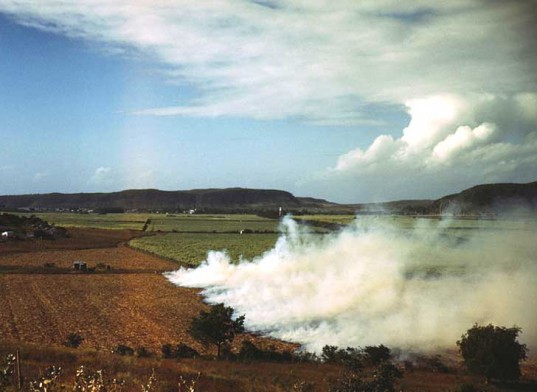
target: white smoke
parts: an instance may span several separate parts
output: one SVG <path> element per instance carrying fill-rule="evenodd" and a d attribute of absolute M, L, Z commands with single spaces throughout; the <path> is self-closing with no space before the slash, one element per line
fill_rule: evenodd
<path fill-rule="evenodd" d="M 203 294 L 210 303 L 223 302 L 246 316 L 246 328 L 289 341 L 300 343 L 307 349 L 318 351 L 327 343 L 344 347 L 382 344 L 408 350 L 424 351 L 441 348 L 452 348 L 463 333 L 475 323 L 491 323 L 510 327 L 516 324 L 523 329 L 521 340 L 532 345 L 537 342 L 536 326 L 537 284 L 537 246 L 534 229 L 519 222 L 517 226 L 504 230 L 486 226 L 477 230 L 454 230 L 444 221 L 419 220 L 410 228 L 387 224 L 378 219 L 358 218 L 353 226 L 334 235 L 322 235 L 305 232 L 289 217 L 282 222 L 282 234 L 274 248 L 258 258 L 234 264 L 225 252 L 209 252 L 207 260 L 197 269 L 181 269 L 166 276 L 177 285 L 204 288 Z"/>

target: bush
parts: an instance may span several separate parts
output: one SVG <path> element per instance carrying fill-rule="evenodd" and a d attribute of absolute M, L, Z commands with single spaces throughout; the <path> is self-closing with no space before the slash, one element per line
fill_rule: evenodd
<path fill-rule="evenodd" d="M 355 371 L 363 368 L 364 367 L 363 363 L 364 355 L 361 349 L 349 347 L 345 349 L 340 349 L 336 346 L 331 346 L 327 345 L 323 347 L 321 355 L 321 359 L 323 362 L 330 363 L 339 364 L 344 366 Z"/>
<path fill-rule="evenodd" d="M 174 358 L 174 350 L 172 345 L 168 343 L 163 345 L 162 345 L 161 349 L 162 357 L 168 359 Z"/>
<path fill-rule="evenodd" d="M 516 326 L 511 328 L 497 327 L 490 324 L 486 326 L 480 326 L 476 324 L 463 335 L 457 343 L 460 352 L 469 371 L 476 374 L 485 375 L 487 379 L 496 378 L 503 380 L 517 380 L 520 376 L 520 360 L 525 360 L 527 351 L 526 345 L 520 344 L 517 340 L 518 335 L 522 330 Z"/>
<path fill-rule="evenodd" d="M 5 359 L 5 363 L 0 364 L 0 390 L 4 390 L 2 388 L 7 387 L 11 382 L 11 378 L 13 375 L 15 367 L 15 355 L 11 354 L 8 354 Z"/>
<path fill-rule="evenodd" d="M 396 366 L 388 362 L 382 362 L 375 370 L 372 379 L 366 378 L 362 373 L 354 371 L 347 372 L 339 378 L 330 382 L 328 392 L 395 392 L 395 382 L 397 378 L 401 378 L 403 374 Z"/>
<path fill-rule="evenodd" d="M 269 349 L 265 350 L 259 348 L 249 341 L 245 340 L 242 344 L 241 348 L 237 356 L 238 359 L 244 361 L 256 361 L 279 362 L 292 362 L 294 358 L 292 354 L 286 351 L 278 352 L 275 347 L 271 346 Z"/>
<path fill-rule="evenodd" d="M 66 338 L 66 341 L 64 341 L 63 345 L 69 347 L 76 348 L 80 346 L 84 340 L 83 336 L 78 332 L 73 332 L 75 333 L 69 333 Z"/>
<path fill-rule="evenodd" d="M 114 353 L 120 355 L 129 356 L 133 356 L 135 352 L 134 349 L 126 345 L 120 344 L 119 345 L 115 347 L 112 351 Z"/>
<path fill-rule="evenodd" d="M 199 356 L 199 353 L 194 349 L 184 343 L 180 343 L 174 347 L 173 345 L 169 344 L 164 344 L 161 348 L 163 358 L 171 359 L 174 358 L 194 358 Z"/>
<path fill-rule="evenodd" d="M 372 365 L 376 366 L 385 361 L 389 361 L 391 358 L 391 352 L 389 348 L 381 344 L 382 345 L 376 346 L 366 346 L 364 349 L 365 359 Z"/>
<path fill-rule="evenodd" d="M 136 349 L 135 353 L 137 357 L 142 358 L 148 358 L 152 356 L 152 354 L 147 348 L 142 346 L 137 348 Z"/>
<path fill-rule="evenodd" d="M 244 315 L 233 320 L 232 317 L 234 310 L 230 307 L 226 307 L 221 303 L 211 307 L 210 312 L 201 311 L 198 317 L 192 320 L 189 332 L 194 339 L 205 345 L 214 344 L 217 349 L 217 357 L 220 358 L 221 352 L 221 348 L 231 343 L 236 335 L 244 332 Z"/>
<path fill-rule="evenodd" d="M 199 356 L 199 354 L 196 350 L 185 344 L 181 343 L 175 347 L 175 357 L 178 358 L 194 358 Z"/>

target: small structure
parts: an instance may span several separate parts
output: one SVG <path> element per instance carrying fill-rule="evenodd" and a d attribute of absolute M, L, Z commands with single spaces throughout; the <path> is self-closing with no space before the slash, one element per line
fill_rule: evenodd
<path fill-rule="evenodd" d="M 15 238 L 15 232 L 10 230 L 0 233 L 2 238 L 3 239 Z"/>
<path fill-rule="evenodd" d="M 73 264 L 73 269 L 79 271 L 86 271 L 88 270 L 87 263 L 82 261 L 74 261 Z"/>

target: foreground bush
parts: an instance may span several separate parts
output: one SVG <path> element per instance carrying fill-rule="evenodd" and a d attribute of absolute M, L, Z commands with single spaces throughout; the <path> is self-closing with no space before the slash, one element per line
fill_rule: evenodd
<path fill-rule="evenodd" d="M 195 358 L 200 356 L 198 352 L 194 349 L 183 343 L 174 346 L 170 344 L 164 344 L 161 348 L 163 358 Z"/>
<path fill-rule="evenodd" d="M 245 315 L 241 316 L 233 320 L 233 308 L 225 306 L 221 303 L 211 307 L 210 312 L 201 311 L 198 317 L 192 320 L 189 332 L 193 338 L 206 346 L 210 344 L 215 345 L 217 349 L 217 357 L 220 358 L 222 348 L 227 345 L 231 344 L 236 334 L 244 333 L 244 323 Z"/>
<path fill-rule="evenodd" d="M 527 347 L 517 341 L 518 334 L 522 331 L 517 327 L 508 328 L 502 327 L 497 327 L 490 324 L 486 326 L 480 326 L 476 324 L 463 335 L 457 343 L 465 364 L 469 371 L 476 374 L 484 375 L 488 379 L 495 378 L 503 380 L 518 380 L 521 374 L 519 361 L 526 359 Z"/>
<path fill-rule="evenodd" d="M 330 383 L 329 392 L 394 392 L 396 380 L 403 377 L 403 373 L 394 365 L 388 362 L 382 362 L 374 371 L 372 377 L 369 377 L 360 371 L 350 371 Z"/>
<path fill-rule="evenodd" d="M 131 390 L 123 379 L 110 379 L 106 378 L 103 370 L 92 371 L 83 366 L 79 366 L 76 370 L 73 383 L 69 385 L 59 381 L 64 374 L 63 368 L 56 366 L 50 366 L 43 371 L 38 379 L 28 381 L 27 387 L 23 387 L 23 390 L 34 392 L 56 392 L 70 390 L 76 392 L 119 392 L 125 389 Z M 6 359 L 5 363 L 0 363 L 0 391 L 14 391 L 19 389 L 15 387 L 12 377 L 14 369 L 15 357 L 13 354 L 9 354 Z M 185 378 L 180 375 L 178 381 L 176 390 L 179 392 L 194 392 L 198 391 L 198 381 L 201 375 L 199 372 L 195 378 Z M 141 392 L 147 392 L 160 391 L 159 382 L 153 371 L 147 382 L 138 384 Z"/>

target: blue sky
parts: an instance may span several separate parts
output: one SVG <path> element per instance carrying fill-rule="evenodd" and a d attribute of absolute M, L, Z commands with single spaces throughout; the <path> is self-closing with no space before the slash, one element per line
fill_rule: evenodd
<path fill-rule="evenodd" d="M 0 0 L 0 194 L 114 191 L 135 188 L 184 189 L 234 186 L 288 190 L 297 195 L 325 198 L 337 202 L 363 202 L 415 198 L 434 198 L 483 182 L 525 182 L 537 179 L 537 82 L 531 2 L 456 1 L 432 6 L 425 2 L 333 2 L 169 1 L 18 1 Z"/>

